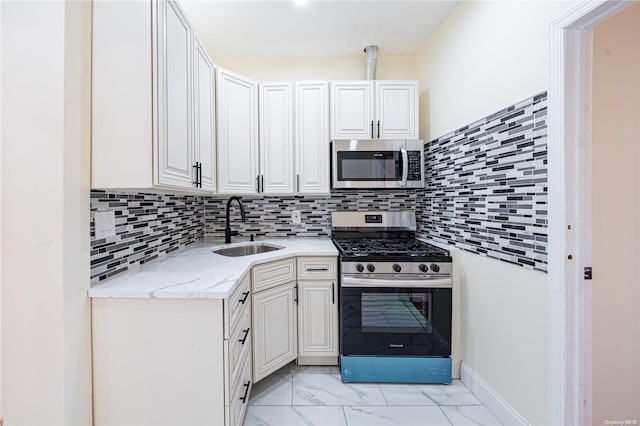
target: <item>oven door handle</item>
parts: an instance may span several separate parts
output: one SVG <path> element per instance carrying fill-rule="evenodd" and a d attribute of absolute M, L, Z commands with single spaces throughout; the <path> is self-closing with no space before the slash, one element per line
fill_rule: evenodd
<path fill-rule="evenodd" d="M 342 287 L 375 287 L 408 288 L 452 288 L 452 280 L 450 277 L 446 278 L 440 278 L 417 280 L 391 279 L 378 279 L 366 278 L 344 277 L 343 275 L 341 283 Z"/>

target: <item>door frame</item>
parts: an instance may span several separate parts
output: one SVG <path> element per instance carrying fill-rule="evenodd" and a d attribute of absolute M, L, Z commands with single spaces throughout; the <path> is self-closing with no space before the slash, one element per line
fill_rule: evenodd
<path fill-rule="evenodd" d="M 550 47 L 548 169 L 549 225 L 548 304 L 548 356 L 547 404 L 548 408 L 548 424 L 592 424 L 592 370 L 591 281 L 584 280 L 584 267 L 591 265 L 591 130 L 593 28 L 632 5 L 637 1 L 614 1 L 598 0 L 582 2 L 551 23 L 549 37 Z"/>

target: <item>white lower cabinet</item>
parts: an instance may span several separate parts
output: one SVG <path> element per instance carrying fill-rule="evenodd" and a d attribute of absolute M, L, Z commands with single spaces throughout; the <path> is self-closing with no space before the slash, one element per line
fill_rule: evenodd
<path fill-rule="evenodd" d="M 339 354 L 338 341 L 338 322 L 337 281 L 299 281 L 298 328 L 299 345 L 298 350 L 298 363 L 305 365 L 335 365 Z"/>
<path fill-rule="evenodd" d="M 297 264 L 299 293 L 298 316 L 298 365 L 337 365 L 339 353 L 337 269 L 337 259 L 333 257 L 298 257 Z"/>
<path fill-rule="evenodd" d="M 254 351 L 253 380 L 257 382 L 297 358 L 297 323 L 296 300 L 297 287 L 294 281 L 253 294 L 253 308 Z"/>
<path fill-rule="evenodd" d="M 94 425 L 184 425 L 241 426 L 252 386 L 252 342 L 250 329 L 251 299 L 244 297 L 250 290 L 248 276 L 228 300 L 199 299 L 140 299 L 92 298 L 92 336 Z"/>

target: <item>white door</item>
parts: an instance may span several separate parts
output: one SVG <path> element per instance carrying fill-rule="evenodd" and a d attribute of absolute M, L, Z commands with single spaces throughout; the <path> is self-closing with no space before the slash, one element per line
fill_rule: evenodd
<path fill-rule="evenodd" d="M 172 1 L 158 2 L 157 31 L 157 105 L 157 120 L 156 125 L 158 137 L 157 156 L 158 163 L 157 176 L 157 184 L 192 189 L 193 152 L 192 148 L 192 29 L 185 15 L 176 2 Z"/>
<path fill-rule="evenodd" d="M 215 120 L 215 87 L 214 83 L 215 69 L 206 51 L 197 38 L 195 38 L 194 85 L 194 142 L 195 158 L 199 165 L 198 172 L 200 176 L 194 176 L 194 181 L 199 179 L 201 185 L 200 190 L 212 192 L 216 190 L 216 143 Z"/>
<path fill-rule="evenodd" d="M 299 344 L 298 357 L 313 356 L 317 357 L 338 356 L 338 311 L 336 285 L 335 281 L 299 281 L 299 296 L 298 315 L 299 325 L 298 332 Z"/>
<path fill-rule="evenodd" d="M 418 139 L 418 125 L 419 121 L 418 112 L 418 83 L 415 81 L 376 81 L 375 106 L 375 110 L 376 120 L 374 124 L 375 132 L 375 137 L 379 139 Z"/>
<path fill-rule="evenodd" d="M 373 97 L 374 81 L 341 81 L 331 83 L 331 139 L 370 139 L 374 137 L 374 106 Z"/>
<path fill-rule="evenodd" d="M 220 193 L 234 193 L 255 194 L 257 190 L 257 159 L 258 155 L 257 132 L 257 84 L 242 76 L 218 67 L 216 79 L 217 93 L 217 109 L 218 119 L 217 124 L 218 138 L 218 185 Z"/>
<path fill-rule="evenodd" d="M 261 166 L 260 191 L 266 193 L 294 193 L 294 163 L 293 130 L 293 106 L 292 83 L 267 83 L 260 85 L 260 159 Z"/>
<path fill-rule="evenodd" d="M 296 292 L 296 283 L 292 282 L 253 294 L 252 299 L 253 319 L 253 333 L 252 337 L 254 346 L 253 357 L 253 379 L 255 383 L 297 358 L 297 316 L 295 296 Z"/>
<path fill-rule="evenodd" d="M 330 190 L 329 165 L 330 152 L 329 137 L 329 106 L 328 85 L 326 81 L 314 82 L 295 82 L 295 143 L 297 160 L 296 165 L 296 192 L 305 193 L 328 194 Z"/>

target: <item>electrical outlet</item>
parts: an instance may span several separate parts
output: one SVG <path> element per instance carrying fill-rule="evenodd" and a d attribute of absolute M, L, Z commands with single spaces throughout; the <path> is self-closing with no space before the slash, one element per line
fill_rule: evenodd
<path fill-rule="evenodd" d="M 99 239 L 111 237 L 116 235 L 115 226 L 115 216 L 114 211 L 103 211 L 101 212 L 96 212 L 94 217 L 95 225 L 95 239 Z"/>
<path fill-rule="evenodd" d="M 291 216 L 292 224 L 297 225 L 301 224 L 301 212 L 298 210 L 294 210 L 291 212 Z"/>

